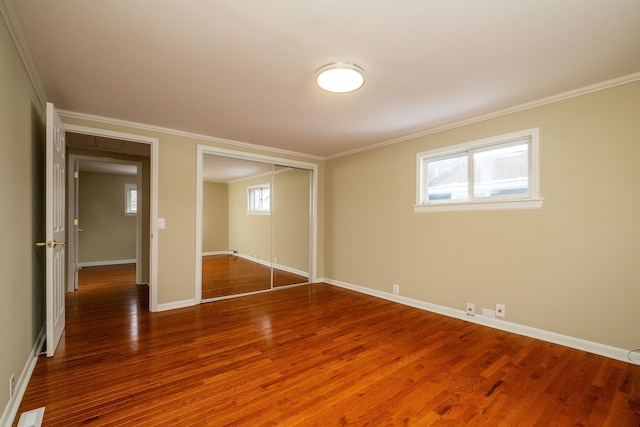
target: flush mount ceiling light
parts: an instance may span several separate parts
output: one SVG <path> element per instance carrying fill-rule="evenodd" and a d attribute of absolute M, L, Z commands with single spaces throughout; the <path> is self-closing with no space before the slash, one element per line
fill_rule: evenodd
<path fill-rule="evenodd" d="M 364 83 L 365 79 L 363 70 L 356 65 L 342 62 L 338 62 L 326 65 L 319 69 L 316 75 L 316 82 L 319 87 L 327 91 L 337 93 L 345 93 L 354 91 L 360 88 Z"/>

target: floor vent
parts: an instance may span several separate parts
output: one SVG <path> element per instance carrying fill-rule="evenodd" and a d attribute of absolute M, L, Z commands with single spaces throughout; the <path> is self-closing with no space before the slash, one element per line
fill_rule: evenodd
<path fill-rule="evenodd" d="M 45 409 L 46 408 L 42 407 L 37 409 L 22 413 L 18 423 L 18 427 L 41 427 Z"/>

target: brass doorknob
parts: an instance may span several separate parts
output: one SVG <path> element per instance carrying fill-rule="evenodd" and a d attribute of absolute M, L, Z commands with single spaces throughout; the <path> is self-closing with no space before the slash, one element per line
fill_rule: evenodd
<path fill-rule="evenodd" d="M 53 241 L 41 242 L 37 242 L 36 245 L 38 247 L 50 247 L 50 248 L 58 246 L 65 246 L 65 242 L 61 242 L 54 240 Z"/>

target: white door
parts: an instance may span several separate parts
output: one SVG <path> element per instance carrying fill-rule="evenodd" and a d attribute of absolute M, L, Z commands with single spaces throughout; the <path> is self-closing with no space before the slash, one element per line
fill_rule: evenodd
<path fill-rule="evenodd" d="M 46 327 L 47 357 L 53 356 L 60 340 L 65 327 L 65 220 L 65 132 L 61 121 L 52 103 L 47 103 L 46 120 L 46 277 Z"/>

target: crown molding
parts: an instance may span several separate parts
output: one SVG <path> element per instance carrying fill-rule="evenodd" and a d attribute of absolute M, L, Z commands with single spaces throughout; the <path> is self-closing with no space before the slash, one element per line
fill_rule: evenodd
<path fill-rule="evenodd" d="M 59 110 L 59 113 L 66 116 L 106 123 L 125 126 L 137 129 L 159 132 L 248 149 L 257 150 L 310 159 L 317 161 L 329 160 L 411 140 L 518 112 L 602 90 L 640 80 L 640 72 L 634 73 L 526 103 L 459 121 L 431 128 L 401 137 L 376 143 L 325 157 L 227 139 L 219 138 L 167 128 L 67 111 Z M 11 0 L 0 0 L 0 11 L 19 54 L 41 105 L 44 110 L 48 98 L 45 91 L 21 30 L 21 27 Z"/>
<path fill-rule="evenodd" d="M 635 73 L 623 76 L 555 95 L 482 115 L 432 128 L 405 136 L 385 141 L 325 157 L 326 160 L 337 158 L 407 141 L 480 122 L 553 103 L 580 96 L 621 85 L 634 82 L 640 80 L 640 72 Z"/>
<path fill-rule="evenodd" d="M 145 131 L 156 132 L 194 139 L 207 142 L 211 142 L 221 144 L 253 150 L 275 153 L 279 155 L 291 156 L 318 161 L 323 161 L 324 157 L 318 156 L 287 150 L 261 145 L 215 137 L 168 128 L 123 120 L 104 117 L 65 110 L 58 110 L 58 113 L 62 116 L 84 120 L 88 120 L 111 125 L 122 126 Z"/>
<path fill-rule="evenodd" d="M 47 100 L 47 96 L 41 82 L 40 78 L 33 61 L 25 40 L 23 36 L 20 23 L 16 15 L 14 6 L 10 0 L 0 0 L 0 12 L 3 17 L 9 32 L 13 40 L 37 96 L 41 106 L 44 111 Z"/>

